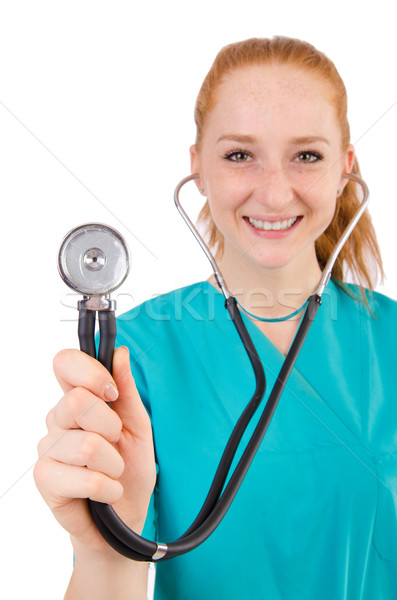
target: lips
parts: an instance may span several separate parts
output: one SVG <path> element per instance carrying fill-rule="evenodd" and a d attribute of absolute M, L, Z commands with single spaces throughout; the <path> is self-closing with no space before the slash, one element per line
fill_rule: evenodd
<path fill-rule="evenodd" d="M 265 219 L 264 218 L 244 217 L 244 219 L 251 229 L 253 231 L 263 236 L 272 238 L 287 235 L 289 232 L 294 230 L 299 224 L 303 217 L 301 216 L 296 216 L 292 217 L 277 217 Z"/>
<path fill-rule="evenodd" d="M 283 231 L 291 228 L 297 221 L 298 217 L 293 217 L 288 219 L 272 220 L 273 221 L 267 220 L 262 220 L 256 219 L 249 217 L 248 220 L 253 227 L 266 231 Z"/>

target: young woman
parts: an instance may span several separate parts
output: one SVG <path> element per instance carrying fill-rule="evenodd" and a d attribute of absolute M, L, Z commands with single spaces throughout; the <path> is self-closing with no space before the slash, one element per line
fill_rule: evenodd
<path fill-rule="evenodd" d="M 165 600 L 268 598 L 272 600 L 394 598 L 397 587 L 397 494 L 396 409 L 393 371 L 397 356 L 392 332 L 397 316 L 397 303 L 370 291 L 383 269 L 370 217 L 365 213 L 338 259 L 320 307 L 264 440 L 226 517 L 208 540 L 193 552 L 157 565 L 155 598 Z M 113 377 L 95 360 L 75 350 L 62 351 L 55 358 L 55 372 L 65 395 L 48 415 L 48 435 L 40 442 L 35 477 L 39 489 L 59 522 L 70 532 L 75 555 L 75 564 L 66 599 L 145 599 L 147 565 L 127 560 L 108 546 L 97 531 L 88 512 L 86 497 L 110 504 L 131 528 L 161 542 L 173 541 L 187 529 L 199 511 L 231 431 L 252 394 L 255 383 L 249 361 L 229 317 L 213 277 L 150 301 L 119 318 Z M 192 172 L 199 174 L 198 187 L 206 200 L 201 216 L 228 286 L 237 299 L 267 375 L 267 398 L 302 318 L 305 302 L 318 283 L 323 267 L 360 200 L 358 186 L 343 175 L 360 172 L 348 132 L 346 90 L 332 62 L 306 42 L 280 37 L 270 39 L 253 39 L 222 48 L 203 84 L 196 105 L 197 139 L 191 150 Z M 346 269 L 354 274 L 360 286 L 344 284 Z"/>

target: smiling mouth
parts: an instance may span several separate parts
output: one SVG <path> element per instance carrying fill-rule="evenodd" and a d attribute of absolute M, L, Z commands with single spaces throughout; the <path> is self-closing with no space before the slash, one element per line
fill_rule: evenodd
<path fill-rule="evenodd" d="M 293 217 L 293 218 L 274 221 L 259 220 L 248 217 L 247 219 L 251 225 L 257 229 L 265 231 L 285 231 L 293 227 L 298 220 L 303 217 Z"/>

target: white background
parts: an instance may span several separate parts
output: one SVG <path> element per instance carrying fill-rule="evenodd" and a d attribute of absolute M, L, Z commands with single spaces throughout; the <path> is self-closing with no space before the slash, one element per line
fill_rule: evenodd
<path fill-rule="evenodd" d="M 56 523 L 35 488 L 32 476 L 37 441 L 45 434 L 45 415 L 60 395 L 52 373 L 52 357 L 60 347 L 77 346 L 75 298 L 71 298 L 57 273 L 56 260 L 59 243 L 68 230 L 84 222 L 100 221 L 116 227 L 125 236 L 132 254 L 132 273 L 118 295 L 120 312 L 148 297 L 208 276 L 207 262 L 172 205 L 174 185 L 189 172 L 188 146 L 194 141 L 193 106 L 200 85 L 218 49 L 227 43 L 254 36 L 287 35 L 306 39 L 328 54 L 335 62 L 348 88 L 352 139 L 372 196 L 371 208 L 384 258 L 387 280 L 380 291 L 397 298 L 395 255 L 397 189 L 395 183 L 395 140 L 397 120 L 397 86 L 394 3 L 385 1 L 280 2 L 261 0 L 219 0 L 207 4 L 174 0 L 138 2 L 93 0 L 43 1 L 12 0 L 0 2 L 0 176 L 1 230 L 0 239 L 2 374 L 0 517 L 1 553 L 0 596 L 11 599 L 29 596 L 51 599 L 62 598 L 73 563 L 68 536 Z"/>

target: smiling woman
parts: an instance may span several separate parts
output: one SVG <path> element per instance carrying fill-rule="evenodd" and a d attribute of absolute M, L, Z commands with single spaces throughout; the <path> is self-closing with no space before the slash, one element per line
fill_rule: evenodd
<path fill-rule="evenodd" d="M 314 243 L 329 225 L 335 212 L 337 191 L 346 184 L 342 173 L 351 171 L 354 155 L 352 147 L 342 152 L 341 134 L 333 105 L 328 102 L 326 85 L 304 71 L 301 72 L 284 65 L 273 66 L 255 65 L 232 71 L 217 88 L 217 100 L 206 120 L 199 151 L 192 146 L 192 170 L 200 174 L 200 184 L 207 194 L 211 216 L 224 241 L 221 268 L 228 280 L 230 270 L 235 271 L 237 259 L 241 264 L 241 268 L 249 268 L 252 277 L 256 268 L 258 279 L 264 276 L 264 269 L 279 268 L 279 277 L 283 277 L 281 269 L 287 269 L 290 285 L 294 286 L 321 277 Z M 306 283 L 301 295 L 308 295 L 310 284 Z M 291 267 L 295 278 L 290 279 Z M 229 133 L 232 126 L 235 133 Z"/>
<path fill-rule="evenodd" d="M 76 561 L 66 599 L 146 598 L 146 570 L 144 563 L 134 563 L 107 546 L 95 527 L 84 498 L 108 504 L 137 532 L 158 542 L 155 600 L 240 600 L 244 598 L 348 600 L 394 600 L 397 587 L 397 456 L 395 449 L 397 415 L 395 384 L 397 303 L 371 291 L 374 277 L 383 271 L 371 219 L 366 213 L 334 268 L 319 309 L 266 434 L 226 517 L 212 535 L 192 552 L 168 560 L 165 540 L 185 539 L 200 510 L 226 444 L 255 387 L 252 366 L 224 307 L 224 299 L 213 277 L 148 301 L 119 318 L 113 377 L 94 359 L 77 351 L 60 351 L 53 364 L 64 395 L 48 417 L 48 434 L 40 443 L 35 475 L 38 487 L 60 523 L 70 532 Z M 249 40 L 222 48 L 201 89 L 196 106 L 197 139 L 189 152 L 199 191 L 207 198 L 202 217 L 210 228 L 210 243 L 217 248 L 222 275 L 243 311 L 242 316 L 266 373 L 268 399 L 296 333 L 307 299 L 316 288 L 325 264 L 360 201 L 357 183 L 345 174 L 360 173 L 349 136 L 344 85 L 331 61 L 304 41 L 283 38 Z M 362 288 L 344 282 L 347 268 L 354 272 Z M 255 416 L 243 436 L 251 436 L 257 423 Z"/>
<path fill-rule="evenodd" d="M 200 152 L 204 135 L 212 122 L 220 126 L 217 120 L 226 107 L 222 101 L 227 95 L 230 109 L 235 111 L 231 120 L 233 133 L 222 133 L 217 142 L 231 145 L 230 159 L 248 163 L 256 156 L 256 164 L 272 174 L 272 180 L 262 182 L 270 193 L 278 169 L 284 174 L 286 162 L 294 160 L 298 163 L 322 163 L 306 173 L 306 177 L 314 176 L 318 183 L 338 167 L 360 175 L 358 162 L 350 143 L 350 129 L 347 117 L 347 97 L 344 83 L 331 60 L 308 43 L 290 38 L 277 37 L 272 39 L 252 39 L 227 46 L 220 51 L 203 83 L 196 102 L 195 117 L 197 129 L 196 144 L 192 150 L 193 158 Z M 381 257 L 370 217 L 367 213 L 361 220 L 352 237 L 343 250 L 334 267 L 333 274 L 338 281 L 344 281 L 347 268 L 362 286 L 375 287 L 378 278 L 383 276 Z M 355 185 L 344 180 L 333 190 L 336 203 L 331 221 L 316 239 L 316 256 L 320 268 L 324 268 L 330 254 L 345 225 L 351 218 L 359 203 Z M 214 222 L 210 206 L 206 202 L 200 217 L 207 227 L 210 245 L 217 248 L 219 258 L 224 249 L 223 231 Z M 276 142 L 284 142 L 284 156 L 280 147 L 277 165 L 272 166 L 264 152 L 275 149 Z M 313 188 L 309 180 L 305 185 L 303 172 L 296 169 L 304 187 L 299 190 L 321 195 L 320 187 Z M 257 157 L 253 152 L 260 130 L 262 134 L 262 153 Z M 224 145 L 225 158 L 229 158 Z M 199 169 L 195 161 L 193 169 Z M 238 124 L 240 131 L 235 131 Z"/>

